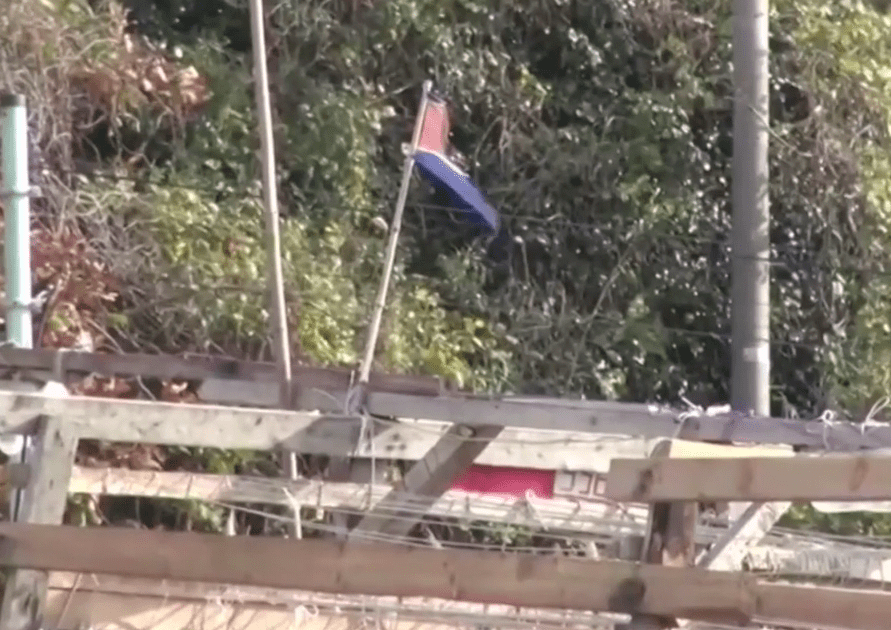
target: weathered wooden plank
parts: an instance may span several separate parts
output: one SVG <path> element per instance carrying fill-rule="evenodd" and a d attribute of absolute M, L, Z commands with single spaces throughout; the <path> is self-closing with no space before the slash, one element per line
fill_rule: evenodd
<path fill-rule="evenodd" d="M 574 612 L 543 609 L 527 609 L 431 599 L 331 595 L 314 592 L 288 591 L 226 585 L 148 580 L 99 575 L 86 575 L 56 572 L 50 575 L 50 591 L 47 616 L 53 627 L 62 630 L 79 630 L 84 627 L 100 627 L 104 630 L 279 630 L 350 630 L 387 619 L 386 627 L 395 630 L 474 630 L 482 619 L 490 626 L 501 628 L 564 627 L 571 625 L 598 630 L 611 630 L 612 619 L 581 611 Z"/>
<path fill-rule="evenodd" d="M 361 418 L 277 410 L 243 409 L 211 405 L 196 405 L 90 398 L 71 398 L 63 400 L 32 394 L 0 392 L 0 431 L 34 432 L 36 418 L 42 414 L 59 415 L 72 425 L 81 437 L 117 441 L 268 450 L 286 450 L 304 453 L 418 460 L 441 438 L 448 425 L 434 422 L 389 422 L 381 425 L 370 441 L 360 441 L 362 423 Z M 639 438 L 616 440 L 603 435 L 529 430 L 507 429 L 482 452 L 477 462 L 483 464 L 549 469 L 606 470 L 610 459 L 618 454 L 633 455 L 646 453 L 647 441 Z"/>
<path fill-rule="evenodd" d="M 678 411 L 659 406 L 589 401 L 512 397 L 501 399 L 465 396 L 442 396 L 446 389 L 439 380 L 425 377 L 373 374 L 370 383 L 369 408 L 373 413 L 404 418 L 420 418 L 449 422 L 471 422 L 474 417 L 503 426 L 548 428 L 655 437 L 671 437 L 678 421 Z M 174 357 L 159 355 L 124 355 L 1 348 L 0 367 L 53 371 L 61 365 L 64 372 L 112 374 L 127 374 L 196 380 L 223 379 L 233 391 L 248 382 L 275 382 L 275 366 L 270 363 L 259 363 L 204 356 Z M 865 428 L 861 424 L 838 422 L 827 424 L 776 418 L 753 418 L 734 413 L 715 413 L 698 415 L 698 440 L 745 443 L 784 444 L 840 450 L 891 448 L 891 426 L 882 425 Z M 338 411 L 344 408 L 338 397 L 351 388 L 353 373 L 349 369 L 311 367 L 294 365 L 295 404 L 301 400 L 302 409 L 314 404 L 323 410 Z M 255 406 L 262 403 L 243 401 L 245 405 Z M 519 410 L 519 415 L 512 421 L 510 414 Z M 330 408 L 332 395 L 338 404 Z"/>
<path fill-rule="evenodd" d="M 482 424 L 591 433 L 641 436 L 646 437 L 669 437 L 677 431 L 678 414 L 673 410 L 652 405 L 588 401 L 571 401 L 529 402 L 521 400 L 479 398 L 475 397 L 420 397 L 374 392 L 369 394 L 366 405 L 370 413 L 387 416 L 429 419 L 451 423 Z"/>
<path fill-rule="evenodd" d="M 450 422 L 503 424 L 516 427 L 535 426 L 574 431 L 585 431 L 649 437 L 669 437 L 675 434 L 681 418 L 680 411 L 658 405 L 618 403 L 554 399 L 550 401 L 544 399 L 528 400 L 509 396 L 499 400 L 480 397 L 462 396 L 419 397 L 394 393 L 377 392 L 369 395 L 368 408 L 372 413 L 397 417 L 420 418 Z M 695 440 L 759 444 L 778 444 L 847 450 L 891 448 L 891 426 L 882 425 L 865 428 L 860 424 L 840 422 L 826 424 L 778 418 L 747 417 L 736 412 L 702 414 L 695 417 L 694 430 L 690 437 Z"/>
<path fill-rule="evenodd" d="M 7 346 L 0 349 L 0 369 L 5 367 L 29 370 L 56 371 L 60 368 L 63 373 L 84 375 L 94 373 L 107 376 L 118 375 L 152 377 L 163 379 L 202 380 L 210 378 L 277 383 L 275 363 L 246 361 L 219 356 L 201 355 L 174 356 L 166 355 L 96 353 L 47 349 L 25 349 Z M 441 394 L 446 388 L 441 379 L 426 376 L 396 375 L 376 372 L 370 375 L 369 390 L 432 396 Z M 347 391 L 353 379 L 353 371 L 347 368 L 325 368 L 295 364 L 291 367 L 293 378 L 298 387 L 337 391 Z"/>
<path fill-rule="evenodd" d="M 474 428 L 463 425 L 453 425 L 427 453 L 408 470 L 399 488 L 394 488 L 368 513 L 362 519 L 351 532 L 351 538 L 372 531 L 396 537 L 405 537 L 419 520 L 468 468 L 493 439 L 501 433 L 503 427 L 482 425 Z"/>
<path fill-rule="evenodd" d="M 447 550 L 315 540 L 223 536 L 111 528 L 86 528 L 0 523 L 0 563 L 4 566 L 187 581 L 247 584 L 263 587 L 354 594 L 436 598 L 527 607 L 643 613 L 717 623 L 742 624 L 751 619 L 763 622 L 781 621 L 858 630 L 886 630 L 891 613 L 891 593 L 758 582 L 752 575 L 564 557 L 451 549 Z"/>
<path fill-rule="evenodd" d="M 233 537 L 130 529 L 0 524 L 0 564 L 6 566 L 189 581 L 246 584 L 261 587 L 355 594 L 426 597 L 527 607 L 650 613 L 695 618 L 713 616 L 717 610 L 724 620 L 748 618 L 755 612 L 755 582 L 751 579 L 722 573 L 552 556 L 548 557 L 469 550 L 449 550 L 356 543 L 347 544 L 323 539 L 296 540 L 260 537 Z"/>
<path fill-rule="evenodd" d="M 126 496 L 203 500 L 230 503 L 261 503 L 289 505 L 294 502 L 306 507 L 335 508 L 362 510 L 375 505 L 393 489 L 389 486 L 352 483 L 338 483 L 315 480 L 290 480 L 256 477 L 175 472 L 140 471 L 124 469 L 74 467 L 69 492 Z M 617 506 L 611 502 L 579 501 L 563 499 L 536 499 L 533 509 L 528 509 L 525 501 L 507 497 L 485 496 L 452 490 L 437 498 L 429 508 L 432 515 L 473 520 L 486 520 L 608 536 L 624 531 L 640 531 L 646 519 L 647 507 L 636 505 Z"/>
<path fill-rule="evenodd" d="M 667 437 L 675 433 L 677 412 L 654 405 L 645 405 L 591 401 L 551 400 L 532 401 L 461 396 L 419 396 L 388 392 L 370 391 L 366 400 L 366 407 L 371 414 L 382 416 L 434 420 L 451 424 L 489 424 L 519 428 L 547 429 L 588 433 L 631 435 L 647 437 Z M 199 389 L 199 395 L 209 402 L 267 407 L 275 406 L 275 383 L 251 382 L 228 382 L 224 380 L 207 380 Z M 305 391 L 299 401 L 301 408 L 327 410 L 343 409 L 346 390 Z"/>
<path fill-rule="evenodd" d="M 825 500 L 829 501 L 880 500 L 891 498 L 891 489 L 886 481 L 891 477 L 891 457 L 863 455 L 834 455 L 800 456 L 784 458 L 764 457 L 667 459 L 655 461 L 639 459 L 617 459 L 612 461 L 607 482 L 606 496 L 614 499 L 641 502 L 681 500 L 719 501 L 723 500 L 784 501 Z"/>
<path fill-rule="evenodd" d="M 802 624 L 822 628 L 845 628 L 853 630 L 880 630 L 888 627 L 889 604 L 891 604 L 891 594 L 884 591 L 816 587 L 764 582 L 756 587 L 758 602 L 754 618 L 761 622 L 768 622 L 778 625 L 786 623 Z"/>

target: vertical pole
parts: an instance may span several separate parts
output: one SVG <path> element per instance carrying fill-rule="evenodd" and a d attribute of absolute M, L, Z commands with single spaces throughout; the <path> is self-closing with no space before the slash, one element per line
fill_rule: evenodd
<path fill-rule="evenodd" d="M 357 387 L 349 393 L 345 405 L 347 413 L 357 413 L 369 381 L 382 319 L 385 308 L 389 286 L 391 280 L 404 211 L 414 166 L 414 154 L 420 140 L 429 93 L 432 88 L 432 82 L 424 81 L 422 88 L 422 94 L 411 141 L 404 161 L 402 178 L 398 194 L 385 255 L 385 264 L 368 331 Z M 336 457 L 329 460 L 329 473 L 336 477 L 349 477 L 354 464 L 348 458 Z M 338 536 L 345 537 L 347 518 L 345 514 L 334 512 L 335 523 L 340 523 Z M 377 480 L 374 452 L 372 452 L 369 484 L 374 484 Z M 366 439 L 366 429 L 363 421 L 362 440 Z"/>
<path fill-rule="evenodd" d="M 30 191 L 28 167 L 28 140 L 26 103 L 23 95 L 3 94 L 0 98 L 0 144 L 2 148 L 2 180 L 0 184 L 0 200 L 4 208 L 5 253 L 4 270 L 6 281 L 6 316 L 7 338 L 10 343 L 22 348 L 33 348 L 33 338 L 31 304 L 32 298 L 30 236 Z M 17 436 L 12 440 L 4 439 L 6 449 L 18 451 L 22 462 L 26 461 L 29 442 L 24 436 Z M 14 519 L 18 517 L 24 498 L 23 490 L 17 489 L 12 495 L 11 514 Z"/>
<path fill-rule="evenodd" d="M 2 114 L 2 158 L 3 172 L 2 185 L 5 225 L 5 253 L 7 337 L 10 342 L 21 348 L 33 348 L 31 303 L 30 224 L 30 197 L 28 171 L 27 121 L 25 99 L 20 95 L 5 94 L 0 99 L 0 110 Z"/>
<path fill-rule="evenodd" d="M 733 58 L 734 90 L 732 183 L 733 224 L 732 229 L 732 340 L 731 405 L 735 410 L 762 416 L 770 416 L 769 380 L 770 376 L 769 315 L 770 252 L 769 229 L 768 156 L 769 93 L 768 0 L 733 0 Z"/>
<path fill-rule="evenodd" d="M 280 218 L 278 205 L 276 171 L 273 137 L 273 129 L 266 55 L 263 0 L 250 0 L 250 11 L 255 82 L 254 89 L 260 131 L 264 210 L 269 274 L 272 326 L 273 348 L 280 378 L 280 406 L 285 409 L 291 406 L 291 388 L 292 384 L 290 346 L 288 331 L 279 227 Z M 282 461 L 288 476 L 294 480 L 297 476 L 296 454 L 287 452 Z"/>
<path fill-rule="evenodd" d="M 31 472 L 19 517 L 20 522 L 39 524 L 62 524 L 78 439 L 74 424 L 69 424 L 64 416 L 42 417 L 39 422 L 35 444 L 31 458 L 33 468 Z M 4 630 L 32 630 L 48 627 L 43 618 L 47 589 L 47 572 L 19 569 L 8 572 L 0 612 L 0 627 Z"/>
<path fill-rule="evenodd" d="M 659 502 L 651 505 L 646 532 L 642 542 L 639 559 L 645 563 L 676 567 L 687 567 L 693 565 L 695 557 L 695 536 L 699 513 L 698 502 Z M 682 627 L 683 622 L 663 617 L 636 613 L 631 609 L 631 621 L 623 630 L 659 630 Z M 650 458 L 662 458 L 671 457 L 676 446 L 676 440 L 663 440 L 655 445 Z M 676 437 L 681 440 L 694 438 L 699 430 L 695 419 L 688 419 L 681 426 Z M 633 549 L 633 544 L 628 546 Z"/>
<path fill-rule="evenodd" d="M 394 265 L 399 235 L 413 169 L 415 151 L 420 140 L 428 98 L 432 85 L 431 81 L 425 81 L 422 90 L 422 96 L 411 143 L 408 154 L 405 159 L 401 184 L 398 195 L 386 253 L 384 273 L 375 302 L 373 315 L 369 328 L 363 360 L 360 369 L 359 385 L 363 386 L 367 384 L 369 379 L 382 318 L 386 305 L 386 299 Z"/>

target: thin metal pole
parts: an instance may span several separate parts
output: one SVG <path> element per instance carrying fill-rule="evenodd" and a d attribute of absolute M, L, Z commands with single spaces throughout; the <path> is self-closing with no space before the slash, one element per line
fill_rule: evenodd
<path fill-rule="evenodd" d="M 2 140 L 3 196 L 2 200 L 5 207 L 5 252 L 7 335 L 9 341 L 19 347 L 33 348 L 31 303 L 32 299 L 30 245 L 30 191 L 28 172 L 27 120 L 25 100 L 23 96 L 6 94 L 0 97 L 0 109 L 3 115 Z"/>
<path fill-rule="evenodd" d="M 279 227 L 280 218 L 278 205 L 272 117 L 269 93 L 269 82 L 266 61 L 266 48 L 264 28 L 264 13 L 263 0 L 250 0 L 250 8 L 256 103 L 261 143 L 261 156 L 267 249 L 269 274 L 273 341 L 273 348 L 280 378 L 280 406 L 286 409 L 291 406 L 292 371 L 286 308 Z M 287 475 L 294 480 L 297 476 L 296 454 L 286 453 L 283 462 Z"/>
<path fill-rule="evenodd" d="M 374 310 L 368 333 L 364 355 L 360 368 L 359 386 L 367 384 L 369 379 L 382 318 L 386 305 L 388 290 L 394 266 L 396 251 L 414 163 L 413 157 L 419 141 L 423 126 L 423 121 L 429 94 L 433 84 L 429 81 L 423 83 L 422 96 L 411 143 L 408 154 L 405 159 L 401 184 L 398 195 L 386 253 L 384 272 L 374 306 Z"/>
<path fill-rule="evenodd" d="M 731 405 L 736 410 L 762 416 L 770 416 L 770 373 L 769 314 L 770 306 L 768 153 L 769 95 L 768 0 L 733 0 L 733 69 L 735 90 L 733 126 L 732 197 L 733 212 L 732 239 L 732 301 L 731 310 L 732 334 Z"/>
<path fill-rule="evenodd" d="M 30 231 L 30 189 L 28 167 L 28 139 L 26 101 L 22 95 L 5 94 L 0 97 L 0 117 L 2 121 L 0 140 L 2 144 L 2 180 L 0 184 L 0 199 L 4 207 L 5 235 L 6 319 L 8 341 L 18 347 L 33 348 Z M 9 441 L 10 436 L 4 436 L 4 450 L 17 451 L 22 462 L 26 462 L 31 441 L 22 436 L 17 436 Z M 13 493 L 11 509 L 13 519 L 17 519 L 25 496 L 20 489 Z"/>

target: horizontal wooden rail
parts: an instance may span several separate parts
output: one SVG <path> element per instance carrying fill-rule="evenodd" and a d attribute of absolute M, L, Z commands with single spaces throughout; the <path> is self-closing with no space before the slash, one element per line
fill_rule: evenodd
<path fill-rule="evenodd" d="M 230 503 L 260 503 L 355 510 L 368 510 L 390 490 L 390 486 L 303 480 L 292 481 L 272 478 L 180 472 L 146 471 L 112 468 L 87 468 L 75 466 L 69 488 L 69 492 L 101 495 L 203 500 Z M 641 505 L 554 498 L 533 500 L 532 509 L 527 508 L 526 501 L 507 497 L 481 496 L 459 491 L 449 491 L 432 504 L 429 514 L 436 516 L 501 522 L 612 537 L 626 533 L 641 533 L 649 511 Z M 803 538 L 787 540 L 783 548 L 764 543 L 752 545 L 750 540 L 741 553 L 750 569 L 782 575 L 843 579 L 853 582 L 884 582 L 891 573 L 891 551 L 861 546 L 820 546 Z M 710 542 L 716 531 L 700 527 L 700 534 Z"/>
<path fill-rule="evenodd" d="M 0 392 L 0 432 L 34 432 L 39 416 L 52 416 L 62 418 L 80 438 L 112 441 L 213 447 L 227 449 L 284 450 L 301 453 L 406 460 L 420 460 L 449 427 L 441 422 L 379 422 L 370 438 L 362 435 L 363 421 L 360 417 L 265 409 L 248 409 L 209 405 L 195 405 L 81 397 L 57 398 L 25 393 Z M 645 454 L 648 441 L 638 438 L 604 440 L 602 435 L 554 431 L 506 428 L 476 459 L 479 464 L 547 469 L 606 470 L 610 459 L 617 455 Z M 475 439 L 471 430 L 468 439 Z"/>
<path fill-rule="evenodd" d="M 616 459 L 612 461 L 607 479 L 606 496 L 613 499 L 640 502 L 675 501 L 719 501 L 726 500 L 771 501 L 781 500 L 798 501 L 873 501 L 891 499 L 891 456 L 873 455 L 833 454 L 820 456 L 712 458 L 654 459 Z"/>
<path fill-rule="evenodd" d="M 110 495 L 199 500 L 230 503 L 261 503 L 364 511 L 376 505 L 392 488 L 388 486 L 306 480 L 291 480 L 257 477 L 179 472 L 142 471 L 113 468 L 92 468 L 74 467 L 69 492 Z M 434 516 L 505 522 L 543 528 L 612 536 L 623 530 L 623 522 L 628 532 L 639 532 L 647 517 L 647 507 L 638 505 L 618 506 L 611 502 L 580 501 L 567 499 L 533 499 L 529 507 L 526 500 L 509 497 L 487 496 L 452 490 L 437 498 L 427 512 Z"/>
<path fill-rule="evenodd" d="M 122 628 L 129 630 L 310 630 L 348 630 L 375 625 L 384 618 L 387 630 L 458 630 L 481 624 L 507 629 L 564 628 L 570 624 L 595 630 L 612 629 L 613 620 L 584 611 L 573 612 L 545 609 L 519 609 L 507 606 L 493 606 L 425 598 L 402 598 L 334 595 L 315 592 L 288 591 L 202 583 L 166 582 L 92 574 L 52 573 L 49 582 L 50 591 L 47 616 L 50 627 L 71 630 L 85 627 Z"/>
<path fill-rule="evenodd" d="M 198 355 L 181 356 L 138 354 L 114 354 L 45 349 L 24 349 L 7 346 L 0 349 L 0 369 L 5 367 L 51 373 L 59 371 L 68 374 L 90 374 L 152 377 L 163 379 L 192 380 L 201 381 L 211 378 L 275 383 L 278 379 L 276 366 L 272 363 L 239 360 L 220 356 Z M 439 396 L 448 387 L 436 377 L 390 374 L 375 372 L 370 375 L 369 390 L 425 396 Z M 353 380 L 353 371 L 347 368 L 327 368 L 295 364 L 292 368 L 293 379 L 298 388 L 317 388 L 328 391 L 346 391 Z"/>
<path fill-rule="evenodd" d="M 0 523 L 0 565 L 7 567 L 104 574 L 165 580 L 210 582 L 335 593 L 434 598 L 525 607 L 643 613 L 725 624 L 778 621 L 861 630 L 886 630 L 891 613 L 891 593 L 812 587 L 760 582 L 750 575 L 610 561 L 469 550 L 442 550 L 321 540 L 296 540 L 153 531 L 118 528 L 86 528 Z"/>
<path fill-rule="evenodd" d="M 294 540 L 265 537 L 230 537 L 219 535 L 154 531 L 119 528 L 86 528 L 2 523 L 0 527 L 0 566 L 104 574 L 155 579 L 207 582 L 347 594 L 434 598 L 525 607 L 626 612 L 637 609 L 658 614 L 708 619 L 717 609 L 724 620 L 743 620 L 755 613 L 754 579 L 702 570 L 685 570 L 563 557 L 467 550 L 441 550 L 380 544 L 344 543 L 326 539 Z"/>
<path fill-rule="evenodd" d="M 657 405 L 520 397 L 494 398 L 457 394 L 436 378 L 375 373 L 371 379 L 366 407 L 373 414 L 392 417 L 545 429 L 590 433 L 610 433 L 648 437 L 668 437 L 674 435 L 680 411 Z M 85 374 L 124 374 L 204 381 L 206 388 L 215 390 L 218 402 L 251 406 L 275 405 L 272 400 L 276 377 L 273 364 L 204 356 L 178 357 L 158 355 L 119 355 L 65 351 L 1 348 L 0 367 L 51 373 L 60 370 Z M 696 418 L 697 428 L 691 438 L 708 441 L 789 445 L 847 450 L 891 448 L 891 426 L 864 427 L 854 423 L 837 422 L 830 424 L 775 418 L 755 418 L 729 412 L 702 414 Z M 340 368 L 322 368 L 294 365 L 295 397 L 292 408 L 338 412 L 343 409 L 343 399 L 353 381 L 353 371 Z"/>

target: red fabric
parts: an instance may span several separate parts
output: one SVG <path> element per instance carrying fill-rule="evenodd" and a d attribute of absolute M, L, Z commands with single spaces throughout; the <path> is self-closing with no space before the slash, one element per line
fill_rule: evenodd
<path fill-rule="evenodd" d="M 452 486 L 452 490 L 458 490 L 470 493 L 490 494 L 520 498 L 524 498 L 527 491 L 531 491 L 536 497 L 546 499 L 554 498 L 553 491 L 555 480 L 555 471 L 519 468 L 478 465 L 472 465 Z"/>
<path fill-rule="evenodd" d="M 450 123 L 448 110 L 446 104 L 430 100 L 423 114 L 424 118 L 418 148 L 442 155 L 446 155 L 449 144 Z"/>

